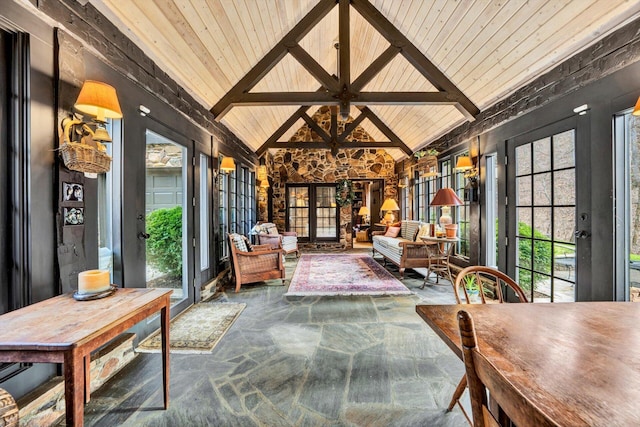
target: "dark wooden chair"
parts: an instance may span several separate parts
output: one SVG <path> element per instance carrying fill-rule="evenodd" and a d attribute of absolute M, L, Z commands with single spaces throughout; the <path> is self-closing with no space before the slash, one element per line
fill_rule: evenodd
<path fill-rule="evenodd" d="M 507 427 L 514 424 L 520 427 L 557 427 L 558 425 L 544 414 L 524 396 L 501 374 L 499 370 L 486 359 L 478 349 L 475 328 L 471 317 L 465 310 L 460 310 L 457 315 L 461 339 L 463 359 L 465 364 L 466 376 L 470 393 L 474 427 Z M 487 390 L 490 394 L 491 404 L 487 395 Z"/>
<path fill-rule="evenodd" d="M 281 279 L 284 286 L 285 282 L 285 271 L 283 259 L 283 250 L 279 248 L 275 249 L 268 245 L 251 245 L 246 237 L 236 234 L 228 234 L 228 239 L 232 262 L 232 275 L 236 283 L 235 292 L 239 292 L 242 284 L 247 283 L 251 283 L 273 279 Z"/>
<path fill-rule="evenodd" d="M 454 284 L 454 293 L 458 304 L 465 303 L 469 304 L 476 303 L 502 303 L 506 302 L 506 297 L 507 289 L 509 289 L 515 294 L 516 302 L 528 302 L 527 298 L 518 284 L 511 278 L 507 275 L 493 268 L 485 266 L 469 266 L 460 271 L 457 275 Z M 447 412 L 451 411 L 457 403 L 470 424 L 472 424 L 470 419 L 460 402 L 460 398 L 467 386 L 467 376 L 463 376 L 458 385 L 447 408 Z M 464 300 L 460 297 L 464 296 Z"/>

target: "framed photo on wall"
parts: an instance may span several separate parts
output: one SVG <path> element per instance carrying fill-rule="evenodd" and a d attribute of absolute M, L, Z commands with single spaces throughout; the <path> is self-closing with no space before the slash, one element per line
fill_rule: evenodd
<path fill-rule="evenodd" d="M 68 207 L 64 207 L 64 226 L 73 225 L 84 225 L 84 208 Z"/>
<path fill-rule="evenodd" d="M 75 183 L 71 183 L 63 182 L 63 201 L 77 201 L 82 202 L 84 198 L 84 188 L 82 184 Z"/>

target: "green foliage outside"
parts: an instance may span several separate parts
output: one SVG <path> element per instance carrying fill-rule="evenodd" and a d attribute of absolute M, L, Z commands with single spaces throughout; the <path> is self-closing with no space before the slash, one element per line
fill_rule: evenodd
<path fill-rule="evenodd" d="M 159 209 L 148 214 L 146 220 L 146 230 L 150 237 L 146 240 L 147 256 L 147 262 L 154 268 L 173 277 L 181 277 L 182 273 L 182 206 L 175 206 L 177 207 Z"/>
<path fill-rule="evenodd" d="M 536 271 L 550 272 L 553 258 L 549 237 L 538 231 L 533 231 L 533 237 L 537 239 L 533 244 L 534 257 L 531 256 L 531 246 L 532 228 L 527 224 L 519 221 L 518 225 L 519 245 L 518 252 L 519 256 L 518 265 L 522 267 L 529 268 L 535 267 Z M 518 283 L 523 290 L 530 291 L 532 283 L 532 272 L 523 268 L 519 269 Z M 545 275 L 535 274 L 533 280 L 533 285 L 546 279 Z M 496 218 L 496 241 L 498 241 L 498 221 Z M 567 248 L 559 249 L 556 245 L 556 251 L 560 250 L 562 252 L 567 251 Z M 498 257 L 498 248 L 496 248 L 496 260 Z M 529 263 L 533 260 L 533 266 Z"/>
<path fill-rule="evenodd" d="M 550 272 L 552 263 L 552 246 L 550 241 L 545 241 L 550 238 L 537 230 L 533 230 L 533 238 L 537 239 L 533 245 L 533 257 L 531 253 L 532 248 L 531 244 L 532 228 L 524 222 L 518 222 L 518 234 L 521 238 L 519 240 L 519 260 L 518 264 L 523 267 L 535 268 L 537 271 Z M 546 279 L 546 276 L 534 273 L 533 281 L 531 276 L 533 272 L 521 268 L 519 271 L 518 282 L 521 287 L 527 291 L 531 290 L 531 286 Z M 533 259 L 533 266 L 529 265 Z"/>

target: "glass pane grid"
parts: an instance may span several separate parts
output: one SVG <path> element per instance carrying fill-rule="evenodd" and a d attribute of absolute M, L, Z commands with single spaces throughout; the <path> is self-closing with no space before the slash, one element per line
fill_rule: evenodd
<path fill-rule="evenodd" d="M 516 220 L 517 224 L 516 241 L 517 247 L 516 268 L 519 285 L 530 295 L 532 301 L 575 301 L 575 248 L 572 235 L 575 225 L 575 186 L 574 131 L 572 130 L 516 147 Z"/>

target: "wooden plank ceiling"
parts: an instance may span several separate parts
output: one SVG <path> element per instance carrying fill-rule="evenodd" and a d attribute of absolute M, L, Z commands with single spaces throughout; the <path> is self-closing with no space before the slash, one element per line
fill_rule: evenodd
<path fill-rule="evenodd" d="M 480 111 L 504 98 L 536 77 L 640 15 L 640 2 L 623 0 L 370 0 L 371 4 L 435 65 Z M 207 109 L 212 108 L 320 2 L 315 0 L 91 0 L 92 4 L 112 21 L 161 67 Z M 466 120 L 460 109 L 450 105 L 369 105 L 369 109 L 411 150 L 417 151 Z M 220 120 L 252 149 L 257 150 L 298 110 L 298 106 L 240 106 L 232 108 Z M 351 6 L 350 15 L 350 73 L 352 82 L 390 46 L 389 42 Z M 299 44 L 329 75 L 338 75 L 338 52 L 333 45 L 339 40 L 339 8 L 335 7 L 306 34 Z M 403 55 L 397 55 L 361 90 L 371 92 L 429 92 L 437 90 Z M 320 83 L 290 54 L 286 54 L 250 92 L 314 92 Z M 360 125 L 377 141 L 390 141 L 367 117 Z M 285 140 L 306 122 L 300 118 L 278 140 Z M 406 152 L 396 148 L 387 150 L 396 160 L 406 156 Z M 351 104 L 350 115 L 355 118 L 360 112 Z M 312 106 L 307 112 L 311 116 L 318 106 Z"/>

